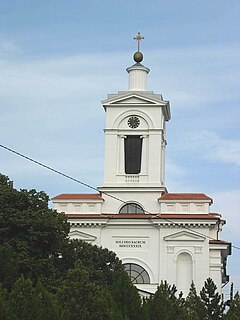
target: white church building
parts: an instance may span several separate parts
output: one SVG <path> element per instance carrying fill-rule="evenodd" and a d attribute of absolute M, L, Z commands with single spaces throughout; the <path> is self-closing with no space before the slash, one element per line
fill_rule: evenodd
<path fill-rule="evenodd" d="M 97 194 L 60 194 L 52 199 L 54 207 L 58 212 L 64 212 L 67 216 L 71 225 L 70 237 L 80 239 L 114 251 L 121 260 L 132 281 L 138 289 L 144 292 L 154 293 L 162 280 L 167 280 L 169 284 L 175 284 L 178 290 L 187 295 L 191 282 L 194 281 L 197 291 L 201 290 L 205 280 L 209 277 L 213 279 L 220 293 L 222 287 L 228 280 L 226 269 L 227 256 L 231 253 L 231 244 L 221 239 L 221 230 L 225 223 L 220 214 L 210 212 L 212 198 L 202 193 L 169 193 L 165 185 L 165 158 L 166 136 L 166 122 L 170 120 L 170 104 L 161 95 L 147 90 L 147 77 L 150 70 L 141 64 L 143 56 L 139 49 L 134 55 L 135 64 L 126 69 L 129 75 L 129 84 L 128 91 L 120 91 L 115 94 L 110 94 L 102 103 L 106 115 L 105 140 L 104 181 Z M 138 44 L 142 37 L 137 35 Z"/>

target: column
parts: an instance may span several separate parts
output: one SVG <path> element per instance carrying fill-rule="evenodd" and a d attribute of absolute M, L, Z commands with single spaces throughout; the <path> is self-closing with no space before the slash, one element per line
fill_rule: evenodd
<path fill-rule="evenodd" d="M 143 135 L 140 137 L 142 140 L 142 150 L 141 167 L 141 173 L 143 174 L 147 174 L 148 172 L 148 135 Z"/>

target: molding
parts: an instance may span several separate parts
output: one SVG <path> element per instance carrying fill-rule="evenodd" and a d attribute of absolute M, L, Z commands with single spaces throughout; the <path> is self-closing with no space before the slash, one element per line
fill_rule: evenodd
<path fill-rule="evenodd" d="M 97 237 L 80 231 L 78 230 L 71 230 L 69 234 L 70 237 L 73 238 L 83 240 L 88 242 L 92 242 L 96 240 L 97 238 Z"/>
<path fill-rule="evenodd" d="M 106 99 L 102 101 L 103 106 L 107 106 L 121 103 L 125 104 L 129 102 L 125 102 L 134 98 L 134 105 L 139 103 L 138 101 L 140 101 L 140 103 L 153 105 L 159 105 L 159 104 L 164 106 L 169 103 L 167 102 L 169 101 L 164 101 L 161 96 L 157 95 L 152 92 L 142 91 L 128 91 L 124 92 L 120 92 L 117 94 L 110 96 Z M 136 99 L 137 102 L 135 102 Z M 132 102 L 129 103 L 132 104 Z"/>
<path fill-rule="evenodd" d="M 170 235 L 168 235 L 162 238 L 166 241 L 192 241 L 190 242 L 197 241 L 203 241 L 207 238 L 206 237 L 198 235 L 194 233 L 187 231 L 184 230 L 184 231 L 177 232 Z"/>

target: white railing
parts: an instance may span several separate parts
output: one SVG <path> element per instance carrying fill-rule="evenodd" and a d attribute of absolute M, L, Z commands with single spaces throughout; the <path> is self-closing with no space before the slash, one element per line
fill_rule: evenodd
<path fill-rule="evenodd" d="M 138 183 L 139 181 L 139 175 L 135 175 L 129 174 L 130 175 L 125 175 L 125 182 L 128 183 Z"/>

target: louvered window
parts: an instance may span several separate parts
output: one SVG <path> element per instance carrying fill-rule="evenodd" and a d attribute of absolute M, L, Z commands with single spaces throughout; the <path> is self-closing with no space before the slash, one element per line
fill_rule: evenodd
<path fill-rule="evenodd" d="M 125 138 L 125 151 L 125 173 L 128 174 L 139 174 L 141 170 L 141 166 L 142 146 L 142 140 L 139 135 L 130 135 Z"/>

